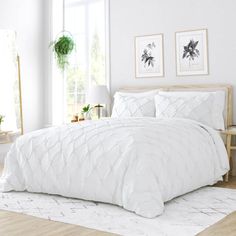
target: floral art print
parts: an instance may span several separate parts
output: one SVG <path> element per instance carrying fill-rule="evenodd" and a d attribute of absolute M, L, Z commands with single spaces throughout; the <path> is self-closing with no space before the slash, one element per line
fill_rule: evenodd
<path fill-rule="evenodd" d="M 201 75 L 208 74 L 208 60 L 207 37 L 207 30 L 196 30 L 192 31 L 176 32 L 176 63 L 177 75 Z"/>
<path fill-rule="evenodd" d="M 160 35 L 140 36 L 135 38 L 136 59 L 136 77 L 154 77 L 163 76 L 164 72 L 163 65 L 163 37 L 160 33 Z"/>

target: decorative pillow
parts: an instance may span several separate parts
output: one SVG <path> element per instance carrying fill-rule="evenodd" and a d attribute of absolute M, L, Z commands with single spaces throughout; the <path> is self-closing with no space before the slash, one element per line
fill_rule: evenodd
<path fill-rule="evenodd" d="M 225 94 L 222 90 L 218 92 L 161 92 L 155 96 L 156 116 L 158 118 L 171 118 L 173 117 L 190 119 L 198 121 L 215 129 L 224 129 L 224 119 L 223 115 L 225 103 Z"/>
<path fill-rule="evenodd" d="M 154 99 L 155 95 L 159 92 L 157 90 L 153 90 L 153 91 L 138 93 L 127 93 L 117 92 L 114 96 L 114 104 L 111 117 L 115 118 L 120 117 L 155 117 L 155 104 Z"/>

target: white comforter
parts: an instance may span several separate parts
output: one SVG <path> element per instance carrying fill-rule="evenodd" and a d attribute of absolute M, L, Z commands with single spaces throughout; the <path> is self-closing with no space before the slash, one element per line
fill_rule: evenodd
<path fill-rule="evenodd" d="M 25 191 L 58 194 L 63 196 L 110 203 L 119 205 L 142 216 L 151 218 L 162 214 L 165 202 L 175 197 L 206 185 L 214 184 L 229 168 L 226 151 L 223 143 L 217 132 L 194 121 L 179 119 L 162 120 L 153 118 L 129 118 L 127 119 L 115 119 L 86 122 L 41 130 L 27 134 L 17 139 L 10 149 L 5 162 L 4 173 L 0 180 L 0 191 Z"/>

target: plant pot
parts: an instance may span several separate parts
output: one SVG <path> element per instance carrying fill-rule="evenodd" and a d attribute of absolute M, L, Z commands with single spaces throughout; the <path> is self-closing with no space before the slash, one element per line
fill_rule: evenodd
<path fill-rule="evenodd" d="M 84 119 L 87 120 L 91 120 L 91 116 L 90 112 L 85 112 L 87 113 L 83 113 Z"/>

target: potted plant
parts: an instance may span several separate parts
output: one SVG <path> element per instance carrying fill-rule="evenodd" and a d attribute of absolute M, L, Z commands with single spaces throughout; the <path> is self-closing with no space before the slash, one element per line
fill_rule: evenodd
<path fill-rule="evenodd" d="M 69 64 L 68 59 L 69 56 L 75 48 L 75 43 L 70 33 L 67 36 L 64 31 L 63 34 L 63 35 L 59 37 L 59 38 L 52 42 L 51 42 L 50 46 L 52 47 L 55 54 L 56 59 L 58 67 L 62 70 L 64 70 L 68 65 Z"/>
<path fill-rule="evenodd" d="M 1 126 L 4 121 L 4 116 L 2 115 L 0 115 L 0 132 L 1 130 Z"/>
<path fill-rule="evenodd" d="M 82 112 L 81 112 L 85 120 L 90 120 L 91 118 L 91 112 L 92 108 L 89 103 L 86 107 L 85 105 L 82 109 Z"/>

